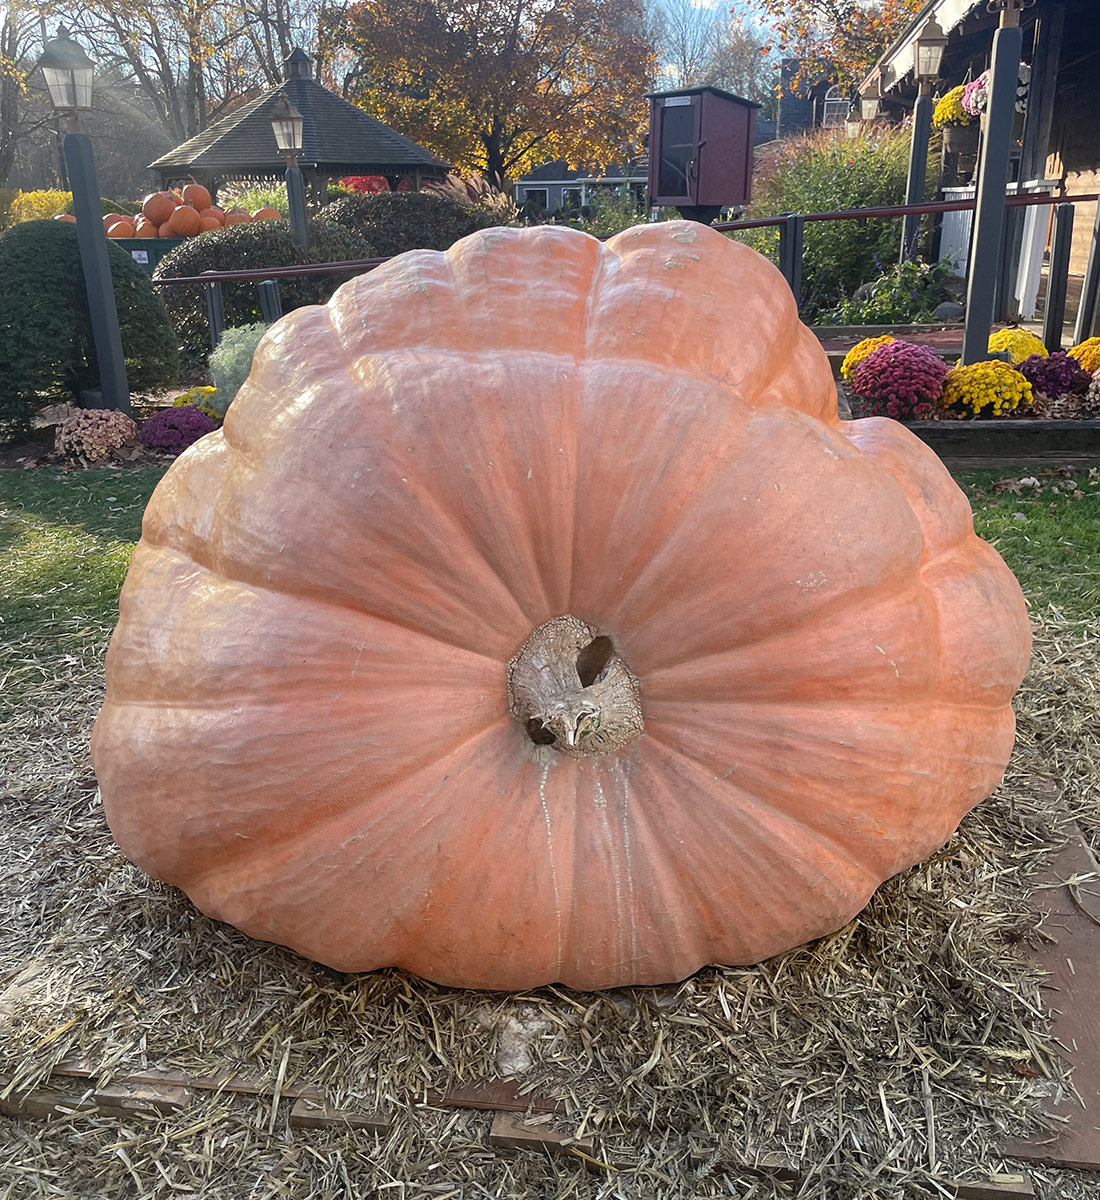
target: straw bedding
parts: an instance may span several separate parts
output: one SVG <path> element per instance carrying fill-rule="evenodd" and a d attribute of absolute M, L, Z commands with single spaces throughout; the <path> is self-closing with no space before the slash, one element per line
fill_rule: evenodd
<path fill-rule="evenodd" d="M 103 636 L 73 629 L 52 647 L 28 640 L 17 652 L 21 700 L 0 730 L 6 781 L 0 814 L 0 992 L 30 963 L 41 969 L 18 999 L 0 1003 L 0 1069 L 22 1093 L 67 1058 L 94 1064 L 103 1081 L 147 1065 L 209 1075 L 237 1068 L 285 1089 L 319 1083 L 332 1104 L 390 1112 L 393 1125 L 382 1135 L 289 1128 L 289 1100 L 206 1092 L 181 1112 L 157 1120 L 78 1116 L 48 1122 L 0 1119 L 0 1200 L 28 1197 L 390 1198 L 740 1197 L 878 1197 L 938 1194 L 935 1181 L 984 1177 L 1003 1167 L 995 1146 L 1004 1135 L 1023 1133 L 1064 1076 L 1043 1013 L 1040 979 L 1025 957 L 1043 935 L 1027 904 L 1027 878 L 1058 846 L 1070 818 L 1099 849 L 1100 649 L 1094 632 L 1051 615 L 1039 622 L 1032 669 L 1020 694 L 1018 746 L 999 792 L 970 815 L 945 851 L 883 886 L 866 911 L 840 933 L 753 968 L 709 969 L 678 985 L 587 994 L 552 988 L 514 996 L 451 991 L 394 971 L 346 977 L 207 920 L 175 890 L 148 880 L 120 856 L 106 832 L 86 748 L 99 697 Z M 511 1071 L 529 1094 L 561 1100 L 565 1118 L 541 1118 L 593 1141 L 592 1152 L 510 1153 L 488 1145 L 489 1113 L 433 1107 L 430 1093 Z M 1039 1194 L 1064 1200 L 1098 1194 L 1096 1176 L 1035 1170 Z M 801 1183 L 746 1171 L 736 1163 L 747 1152 L 780 1153 L 802 1164 Z"/>

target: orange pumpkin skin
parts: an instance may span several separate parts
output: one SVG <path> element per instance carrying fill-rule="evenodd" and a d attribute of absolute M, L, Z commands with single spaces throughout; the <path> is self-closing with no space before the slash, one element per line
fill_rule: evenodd
<path fill-rule="evenodd" d="M 107 230 L 107 236 L 111 238 L 132 238 L 136 236 L 136 229 L 134 225 L 128 221 L 122 220 L 113 223 Z"/>
<path fill-rule="evenodd" d="M 184 204 L 189 205 L 199 212 L 210 207 L 212 203 L 211 195 L 207 188 L 201 185 L 192 183 L 185 186 L 182 191 L 182 197 Z"/>
<path fill-rule="evenodd" d="M 154 238 L 158 237 L 158 227 L 148 220 L 139 218 L 135 226 L 135 237 L 140 238 Z"/>
<path fill-rule="evenodd" d="M 209 206 L 199 211 L 200 218 L 207 219 L 209 218 L 216 219 L 219 225 L 224 225 L 225 214 L 222 209 L 216 206 Z"/>
<path fill-rule="evenodd" d="M 208 232 L 223 228 L 222 224 L 216 217 L 200 217 L 200 227 L 199 232 Z"/>
<path fill-rule="evenodd" d="M 262 207 L 252 212 L 251 216 L 252 220 L 256 221 L 263 220 L 278 220 L 282 219 L 282 215 L 276 208 L 270 207 Z"/>
<path fill-rule="evenodd" d="M 179 203 L 178 198 L 171 192 L 156 192 L 145 197 L 142 207 L 142 214 L 149 220 L 159 227 L 167 222 L 173 211 L 177 208 Z"/>
<path fill-rule="evenodd" d="M 248 223 L 251 219 L 250 215 L 245 210 L 234 208 L 226 211 L 224 215 L 224 223 L 227 227 L 245 223 Z"/>
<path fill-rule="evenodd" d="M 68 223 L 76 223 L 76 217 L 70 214 L 59 214 L 54 216 L 54 220 L 62 221 Z"/>
<path fill-rule="evenodd" d="M 968 503 L 936 456 L 902 425 L 886 419 L 840 422 L 830 367 L 777 270 L 757 254 L 701 226 L 676 221 L 630 229 L 605 244 L 571 229 L 487 230 L 441 253 L 414 251 L 344 285 L 327 305 L 296 310 L 269 330 L 223 426 L 176 459 L 152 497 L 121 598 L 91 750 L 115 840 L 144 871 L 183 888 L 204 912 L 344 971 L 395 965 L 449 985 L 512 989 L 556 981 L 586 989 L 676 980 L 711 962 L 750 964 L 843 926 L 886 878 L 930 854 L 999 782 L 1014 740 L 1011 699 L 1027 664 L 1031 636 L 1020 587 L 994 550 L 974 534 Z M 507 665 L 537 625 L 569 613 L 609 636 L 639 681 L 644 731 L 620 751 L 590 756 L 537 745 L 509 711 Z"/>
<path fill-rule="evenodd" d="M 178 237 L 190 237 L 200 232 L 201 224 L 201 219 L 198 212 L 193 208 L 187 205 L 181 205 L 172 212 L 167 223 L 172 235 Z"/>

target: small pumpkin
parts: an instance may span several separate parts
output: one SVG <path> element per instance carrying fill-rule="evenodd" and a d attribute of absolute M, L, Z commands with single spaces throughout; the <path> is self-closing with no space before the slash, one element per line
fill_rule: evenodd
<path fill-rule="evenodd" d="M 212 203 L 212 198 L 208 189 L 200 184 L 192 183 L 186 185 L 182 190 L 182 197 L 183 203 L 190 206 L 199 212 L 210 207 Z"/>
<path fill-rule="evenodd" d="M 224 225 L 225 215 L 224 211 L 219 207 L 211 205 L 199 211 L 200 218 L 212 218 L 217 220 L 220 225 Z"/>
<path fill-rule="evenodd" d="M 278 220 L 282 219 L 282 215 L 277 208 L 266 206 L 257 209 L 251 215 L 253 220 Z"/>
<path fill-rule="evenodd" d="M 224 218 L 224 223 L 226 227 L 247 223 L 252 219 L 248 211 L 235 207 L 225 211 Z"/>
<path fill-rule="evenodd" d="M 134 218 L 123 214 L 113 213 L 104 215 L 103 220 L 104 230 L 109 229 L 111 225 L 121 221 L 126 221 L 134 224 Z"/>
<path fill-rule="evenodd" d="M 167 222 L 173 211 L 177 208 L 179 203 L 178 199 L 173 193 L 161 191 L 149 194 L 144 198 L 142 206 L 142 214 L 159 227 Z"/>
<path fill-rule="evenodd" d="M 893 420 L 840 421 L 831 367 L 776 268 L 749 249 L 695 223 L 668 222 L 631 229 L 604 243 L 569 228 L 494 229 L 468 236 L 445 253 L 414 251 L 342 286 L 327 305 L 297 309 L 268 330 L 223 425 L 175 461 L 152 496 L 122 594 L 91 751 L 115 840 L 143 870 L 185 889 L 202 911 L 345 971 L 397 965 L 446 984 L 517 989 L 557 980 L 583 989 L 677 980 L 707 963 L 751 963 L 838 928 L 855 916 L 882 880 L 929 855 L 1000 779 L 1014 740 L 1011 698 L 1028 661 L 1030 632 L 1020 588 L 994 549 L 975 535 L 968 503 L 934 453 Z"/>
<path fill-rule="evenodd" d="M 223 227 L 222 223 L 217 217 L 200 217 L 200 225 L 199 232 L 210 232 L 219 229 Z"/>
<path fill-rule="evenodd" d="M 111 238 L 132 238 L 136 236 L 136 228 L 129 220 L 121 220 L 113 223 L 107 230 L 107 236 Z"/>
<path fill-rule="evenodd" d="M 158 235 L 158 227 L 151 222 L 145 219 L 139 218 L 135 225 L 135 237 L 140 238 L 156 238 Z"/>
<path fill-rule="evenodd" d="M 69 223 L 76 223 L 76 219 L 74 215 L 68 214 L 58 214 L 52 219 Z"/>
<path fill-rule="evenodd" d="M 163 238 L 174 238 L 178 236 L 173 230 L 169 221 L 166 221 L 158 226 L 158 237 Z"/>

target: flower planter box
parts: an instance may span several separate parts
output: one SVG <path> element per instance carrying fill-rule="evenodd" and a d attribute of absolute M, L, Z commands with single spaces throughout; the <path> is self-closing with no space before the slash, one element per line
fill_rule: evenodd
<path fill-rule="evenodd" d="M 953 154 L 973 154 L 977 152 L 979 137 L 979 126 L 975 123 L 965 126 L 948 126 L 943 129 L 943 148 L 945 152 Z"/>
<path fill-rule="evenodd" d="M 152 274 L 158 262 L 173 249 L 188 239 L 180 238 L 129 238 L 125 239 L 115 239 L 115 243 L 127 252 L 148 274 Z"/>
<path fill-rule="evenodd" d="M 1056 457 L 1071 463 L 1075 456 L 1081 459 L 1100 459 L 1100 420 L 1010 419 L 995 420 L 911 422 L 908 427 L 942 458 L 1039 459 Z"/>

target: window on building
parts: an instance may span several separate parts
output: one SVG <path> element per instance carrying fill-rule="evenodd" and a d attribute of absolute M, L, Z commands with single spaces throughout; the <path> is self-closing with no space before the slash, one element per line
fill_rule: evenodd
<path fill-rule="evenodd" d="M 843 128 L 850 114 L 851 106 L 851 101 L 842 88 L 838 86 L 832 86 L 827 91 L 824 99 L 822 124 L 827 128 Z"/>
<path fill-rule="evenodd" d="M 580 187 L 563 187 L 562 192 L 561 209 L 570 212 L 575 212 L 579 211 L 583 203 L 583 189 Z"/>
<path fill-rule="evenodd" d="M 548 208 L 548 188 L 535 188 L 525 187 L 523 191 L 523 208 L 528 211 L 546 212 Z"/>

